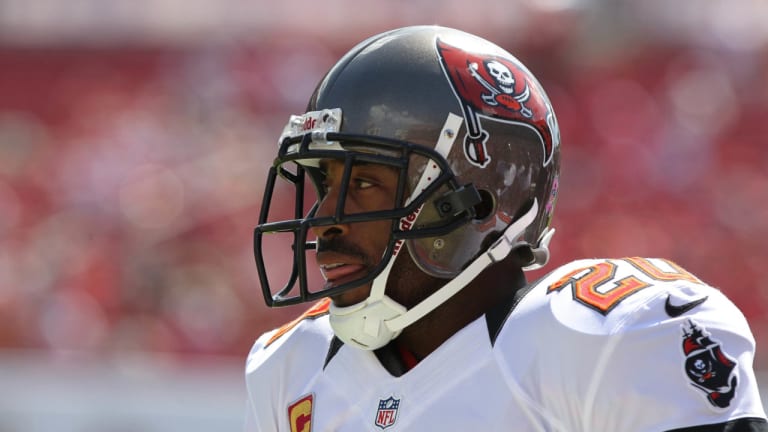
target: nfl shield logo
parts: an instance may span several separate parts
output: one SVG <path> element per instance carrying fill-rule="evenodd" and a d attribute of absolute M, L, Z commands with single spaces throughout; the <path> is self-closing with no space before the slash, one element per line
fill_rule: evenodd
<path fill-rule="evenodd" d="M 390 396 L 389 398 L 380 400 L 379 403 L 375 421 L 375 425 L 383 429 L 393 425 L 396 421 L 400 400 Z"/>

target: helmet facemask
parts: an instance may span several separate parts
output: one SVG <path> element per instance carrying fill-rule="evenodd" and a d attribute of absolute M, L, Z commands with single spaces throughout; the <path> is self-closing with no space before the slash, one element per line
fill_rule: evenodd
<path fill-rule="evenodd" d="M 262 287 L 268 306 L 284 306 L 330 296 L 369 282 L 376 278 L 401 251 L 406 240 L 447 234 L 475 218 L 475 205 L 480 204 L 480 196 L 474 188 L 459 185 L 445 158 L 433 149 L 407 142 L 377 137 L 352 135 L 318 129 L 283 136 L 278 155 L 269 174 L 259 224 L 254 233 L 254 248 Z M 310 230 L 314 227 L 359 223 L 376 220 L 390 221 L 391 236 L 379 262 L 365 277 L 328 289 L 313 290 L 310 286 L 307 268 L 308 253 L 317 247 Z M 345 214 L 346 189 L 352 167 L 362 163 L 383 164 L 399 171 L 398 191 L 391 209 L 352 214 Z M 271 279 L 267 276 L 265 234 L 291 234 L 293 265 L 287 280 L 282 284 Z M 322 173 L 319 161 L 332 159 L 343 161 L 345 168 L 340 196 L 333 216 L 316 217 L 317 203 L 324 197 Z M 284 215 L 274 218 L 270 204 L 274 200 L 279 181 L 287 181 L 294 189 L 293 219 L 286 220 Z M 305 205 L 309 183 L 318 196 L 316 201 L 310 208 Z M 312 112 L 301 116 L 308 118 L 328 114 L 321 112 Z M 432 216 L 428 219 L 418 216 L 425 208 Z M 336 116 L 341 117 L 340 110 L 335 110 Z"/>

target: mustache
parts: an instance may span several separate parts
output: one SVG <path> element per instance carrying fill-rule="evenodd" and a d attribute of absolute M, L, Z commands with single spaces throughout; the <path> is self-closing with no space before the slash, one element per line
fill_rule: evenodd
<path fill-rule="evenodd" d="M 316 246 L 316 253 L 325 252 L 331 252 L 343 255 L 362 257 L 365 265 L 370 267 L 371 263 L 371 259 L 360 247 L 353 243 L 347 242 L 346 240 L 339 237 L 333 237 L 329 239 L 317 239 Z"/>

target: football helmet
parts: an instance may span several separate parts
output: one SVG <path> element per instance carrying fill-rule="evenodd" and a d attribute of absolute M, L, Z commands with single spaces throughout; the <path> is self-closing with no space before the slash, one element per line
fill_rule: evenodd
<path fill-rule="evenodd" d="M 402 330 L 450 298 L 489 265 L 505 258 L 513 249 L 526 248 L 526 270 L 544 265 L 549 257 L 548 244 L 553 232 L 550 225 L 558 187 L 560 135 L 555 113 L 540 83 L 518 59 L 491 42 L 458 30 L 436 26 L 412 26 L 369 37 L 342 57 L 319 82 L 304 114 L 291 117 L 279 140 L 278 154 L 269 173 L 258 224 L 254 234 L 254 253 L 267 306 L 284 306 L 331 296 L 371 281 L 373 287 L 367 299 L 351 306 L 330 305 L 330 322 L 341 341 L 366 349 L 377 349 L 396 337 Z M 307 258 L 315 247 L 312 228 L 385 219 L 392 232 L 380 263 L 359 279 L 328 288 L 312 289 L 308 283 Z M 374 212 L 345 214 L 345 199 L 351 168 L 358 163 L 386 164 L 399 172 L 398 192 L 393 208 Z M 385 294 L 386 282 L 396 258 L 405 249 L 420 270 L 447 283 L 419 304 L 407 310 Z M 334 215 L 321 217 L 315 212 L 325 193 L 320 160 L 336 159 L 345 163 L 345 174 Z M 292 264 L 284 283 L 269 275 L 265 237 L 273 233 L 290 233 Z M 295 188 L 292 218 L 275 218 L 277 195 L 283 209 L 286 194 L 275 191 L 286 181 Z M 315 186 L 314 206 L 305 203 L 305 183 Z"/>

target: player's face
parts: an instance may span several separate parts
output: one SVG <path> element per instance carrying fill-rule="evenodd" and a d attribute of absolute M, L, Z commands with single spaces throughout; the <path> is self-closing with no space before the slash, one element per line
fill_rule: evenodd
<path fill-rule="evenodd" d="M 379 263 L 390 239 L 392 221 L 384 220 L 317 227 L 312 228 L 318 240 L 316 259 L 318 265 L 326 281 L 326 288 L 330 288 L 365 276 Z M 353 166 L 348 186 L 344 212 L 348 214 L 391 209 L 395 207 L 399 172 L 394 168 L 377 164 L 359 164 Z M 344 174 L 344 165 L 342 161 L 332 160 L 325 160 L 320 163 L 325 176 L 323 186 L 326 192 L 317 210 L 316 216 L 329 216 L 334 214 L 339 198 L 339 193 Z M 360 302 L 368 296 L 370 283 L 332 297 L 337 306 L 346 306 Z"/>

